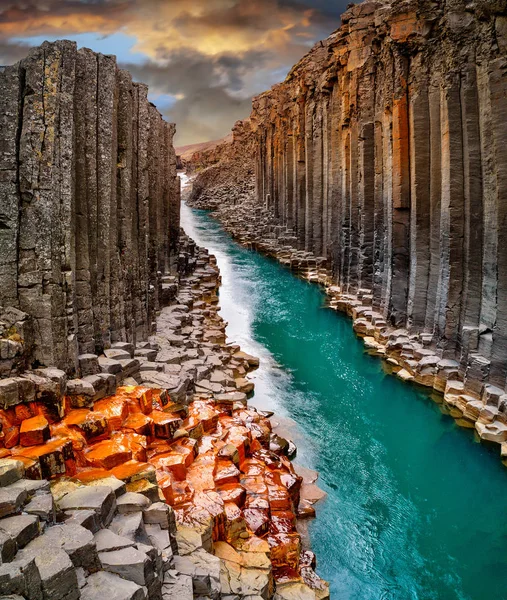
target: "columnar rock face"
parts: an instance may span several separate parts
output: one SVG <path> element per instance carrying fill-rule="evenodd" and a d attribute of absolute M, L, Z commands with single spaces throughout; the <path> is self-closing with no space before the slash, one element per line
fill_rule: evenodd
<path fill-rule="evenodd" d="M 174 125 L 166 123 L 147 99 L 147 87 L 133 82 L 128 73 L 118 69 L 114 57 L 100 55 L 86 49 L 78 50 L 73 42 L 59 41 L 33 49 L 25 60 L 0 70 L 0 308 L 15 307 L 32 318 L 32 348 L 28 362 L 74 370 L 79 353 L 98 352 L 118 341 L 134 342 L 148 336 L 161 295 L 161 275 L 168 272 L 176 250 L 179 228 L 179 181 L 176 176 L 176 159 L 172 144 Z"/>
<path fill-rule="evenodd" d="M 409 335 L 423 336 L 443 359 L 457 359 L 460 374 L 479 390 L 485 381 L 505 390 L 507 373 L 507 257 L 506 246 L 507 188 L 507 2 L 450 0 L 433 3 L 425 0 L 393 0 L 389 2 L 365 2 L 349 9 L 342 17 L 342 27 L 318 45 L 293 68 L 284 82 L 254 99 L 250 125 L 255 145 L 256 197 L 251 201 L 250 214 L 257 214 L 260 236 L 265 233 L 269 221 L 272 235 L 325 260 L 342 293 L 360 298 L 392 328 L 405 328 Z"/>

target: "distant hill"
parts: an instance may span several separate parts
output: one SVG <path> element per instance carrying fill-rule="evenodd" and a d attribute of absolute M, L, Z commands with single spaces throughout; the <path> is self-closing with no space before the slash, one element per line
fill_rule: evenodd
<path fill-rule="evenodd" d="M 176 155 L 181 157 L 182 160 L 189 160 L 195 152 L 203 152 L 214 148 L 220 144 L 228 141 L 232 142 L 232 132 L 229 135 L 223 138 L 216 140 L 205 142 L 188 145 L 175 148 Z"/>

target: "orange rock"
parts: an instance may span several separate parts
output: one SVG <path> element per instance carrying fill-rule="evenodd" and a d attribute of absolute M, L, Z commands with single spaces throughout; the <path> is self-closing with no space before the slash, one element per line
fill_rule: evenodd
<path fill-rule="evenodd" d="M 276 510 L 289 511 L 293 509 L 292 501 L 288 492 L 286 488 L 282 485 L 268 485 L 268 494 L 271 510 L 276 511 Z"/>
<path fill-rule="evenodd" d="M 214 478 L 215 482 L 217 486 L 222 486 L 222 485 L 239 483 L 240 472 L 234 464 L 229 460 L 221 459 L 217 461 L 215 469 Z"/>
<path fill-rule="evenodd" d="M 23 456 L 17 455 L 16 459 L 23 463 L 25 471 L 25 478 L 30 479 L 42 479 L 42 473 L 40 461 L 37 459 L 28 458 Z"/>
<path fill-rule="evenodd" d="M 153 390 L 154 389 L 140 386 L 123 386 L 117 389 L 117 395 L 125 396 L 136 401 L 136 405 L 141 412 L 147 415 L 150 414 L 153 409 Z"/>
<path fill-rule="evenodd" d="M 108 432 L 106 418 L 100 414 L 86 409 L 76 409 L 69 412 L 63 421 L 68 427 L 76 428 L 80 430 L 87 440 L 99 440 L 99 438 L 106 436 Z"/>
<path fill-rule="evenodd" d="M 245 537 L 248 537 L 247 524 L 242 512 L 235 503 L 227 502 L 224 504 L 225 522 L 225 540 L 232 544 L 236 543 Z"/>
<path fill-rule="evenodd" d="M 290 533 L 295 532 L 296 526 L 296 517 L 294 513 L 290 511 L 271 511 L 271 521 L 269 530 L 271 534 Z"/>
<path fill-rule="evenodd" d="M 301 539 L 298 533 L 292 533 L 290 534 L 282 534 L 268 535 L 266 538 L 271 550 L 271 560 L 274 568 L 287 566 L 297 570 L 299 565 L 299 559 L 301 552 Z"/>
<path fill-rule="evenodd" d="M 160 454 L 168 453 L 172 451 L 172 446 L 169 441 L 155 438 L 147 447 L 147 460 L 149 461 L 153 458 Z"/>
<path fill-rule="evenodd" d="M 262 495 L 267 495 L 268 491 L 267 487 L 264 481 L 264 477 L 261 475 L 258 476 L 246 477 L 241 478 L 240 482 L 246 490 L 247 494 Z"/>
<path fill-rule="evenodd" d="M 131 413 L 127 418 L 123 424 L 123 428 L 131 430 L 136 433 L 142 435 L 146 436 L 151 434 L 152 428 L 152 419 L 141 412 L 137 413 Z"/>
<path fill-rule="evenodd" d="M 224 502 L 233 503 L 241 508 L 244 504 L 246 496 L 246 491 L 242 485 L 232 483 L 234 484 L 227 484 L 219 487 L 217 490 L 221 497 Z"/>
<path fill-rule="evenodd" d="M 13 448 L 19 444 L 19 438 L 20 432 L 18 426 L 10 426 L 2 428 L 2 431 L 4 435 L 4 446 L 8 449 Z"/>
<path fill-rule="evenodd" d="M 12 451 L 13 456 L 21 456 L 32 459 L 40 463 L 42 478 L 51 478 L 59 475 L 68 474 L 74 474 L 75 470 L 73 447 L 71 440 L 61 439 L 49 441 L 42 445 L 29 447 L 17 447 Z"/>
<path fill-rule="evenodd" d="M 269 510 L 245 508 L 242 512 L 247 525 L 252 533 L 258 536 L 262 536 L 268 533 L 270 523 Z"/>
<path fill-rule="evenodd" d="M 174 434 L 181 426 L 183 421 L 177 416 L 156 410 L 154 410 L 150 415 L 153 422 L 153 436 L 166 439 L 172 439 Z"/>
<path fill-rule="evenodd" d="M 50 426 L 51 436 L 53 438 L 72 442 L 73 455 L 79 467 L 83 467 L 88 464 L 85 457 L 85 452 L 87 447 L 87 443 L 86 439 L 79 429 L 76 429 L 69 427 L 62 421 L 61 423 Z"/>
<path fill-rule="evenodd" d="M 194 492 L 186 481 L 175 481 L 170 473 L 167 473 L 158 479 L 158 483 L 166 502 L 172 506 L 177 506 L 182 504 L 191 502 L 194 496 Z"/>
<path fill-rule="evenodd" d="M 188 433 L 191 438 L 198 440 L 202 438 L 204 434 L 204 430 L 202 422 L 192 417 L 190 417 L 183 421 L 182 426 Z"/>
<path fill-rule="evenodd" d="M 74 479 L 86 483 L 95 481 L 106 478 L 111 476 L 111 474 L 108 470 L 99 468 L 88 468 L 81 470 L 75 475 Z"/>
<path fill-rule="evenodd" d="M 11 452 L 9 449 L 5 448 L 0 448 L 0 459 L 9 457 L 11 456 Z"/>
<path fill-rule="evenodd" d="M 215 467 L 214 462 L 210 462 L 201 456 L 199 456 L 187 470 L 187 480 L 195 491 L 211 490 L 215 489 L 214 472 Z"/>
<path fill-rule="evenodd" d="M 133 459 L 140 462 L 146 461 L 146 450 L 147 444 L 146 437 L 130 431 L 122 431 L 120 432 L 116 432 L 111 435 L 111 440 L 123 447 L 131 451 Z"/>
<path fill-rule="evenodd" d="M 187 472 L 185 464 L 185 457 L 179 454 L 172 452 L 160 454 L 151 459 L 150 462 L 157 470 L 164 470 L 172 473 L 172 474 L 177 481 L 181 481 L 185 480 Z"/>
<path fill-rule="evenodd" d="M 111 470 L 111 474 L 120 479 L 128 483 L 141 479 L 146 479 L 153 483 L 157 483 L 156 470 L 151 464 L 144 462 L 140 462 L 133 460 L 131 460 Z"/>
<path fill-rule="evenodd" d="M 123 464 L 132 459 L 132 451 L 121 444 L 111 440 L 104 440 L 93 445 L 85 454 L 86 459 L 91 466 L 104 468 L 108 470 Z"/>
<path fill-rule="evenodd" d="M 35 416 L 38 412 L 33 412 L 30 405 L 22 403 L 15 406 L 14 409 L 15 413 L 15 417 L 19 425 L 23 421 Z"/>
<path fill-rule="evenodd" d="M 120 430 L 129 413 L 129 408 L 128 399 L 122 396 L 111 396 L 98 401 L 94 403 L 93 411 L 99 414 L 106 419 L 109 432 Z"/>

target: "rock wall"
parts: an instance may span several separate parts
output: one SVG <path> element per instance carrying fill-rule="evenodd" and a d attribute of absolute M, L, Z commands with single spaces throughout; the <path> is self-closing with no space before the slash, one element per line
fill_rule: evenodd
<path fill-rule="evenodd" d="M 342 27 L 318 45 L 294 67 L 284 82 L 254 99 L 250 123 L 255 145 L 256 195 L 249 200 L 249 214 L 258 214 L 254 222 L 242 215 L 243 228 L 251 237 L 270 235 L 287 246 L 306 251 L 327 265 L 341 292 L 367 305 L 382 327 L 405 329 L 408 336 L 430 345 L 440 358 L 457 360 L 459 377 L 466 379 L 473 392 L 479 393 L 485 381 L 505 390 L 507 374 L 507 255 L 505 245 L 507 210 L 507 2 L 450 0 L 433 3 L 425 0 L 393 0 L 389 2 L 365 2 L 352 7 L 342 16 Z"/>
<path fill-rule="evenodd" d="M 154 315 L 163 298 L 163 275 L 168 273 L 176 255 L 179 230 L 179 180 L 176 176 L 176 159 L 172 144 L 175 126 L 165 122 L 147 98 L 147 86 L 132 82 L 131 76 L 118 68 L 114 57 L 97 54 L 64 40 L 34 48 L 25 60 L 0 71 L 0 308 L 12 307 L 26 314 L 13 320 L 31 319 L 30 348 L 25 360 L 29 365 L 55 366 L 70 372 L 76 371 L 78 354 L 100 352 L 115 342 L 142 340 L 151 332 Z M 2 359 L 15 352 L 8 335 L 10 326 L 3 322 Z M 16 365 L 3 362 L 3 373 Z"/>
<path fill-rule="evenodd" d="M 256 141 L 253 135 L 250 120 L 237 122 L 233 128 L 232 135 L 216 146 L 200 151 L 194 152 L 189 159 L 184 161 L 184 166 L 188 174 L 195 176 L 188 201 L 192 204 L 208 209 L 215 209 L 222 205 L 240 204 L 254 197 L 255 191 L 255 163 L 253 159 L 256 151 Z"/>

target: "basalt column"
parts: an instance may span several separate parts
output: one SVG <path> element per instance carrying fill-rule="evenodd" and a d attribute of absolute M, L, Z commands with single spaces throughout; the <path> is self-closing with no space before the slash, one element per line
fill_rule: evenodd
<path fill-rule="evenodd" d="M 279 236 L 282 247 L 291 236 L 298 240 L 292 244 L 325 261 L 342 293 L 356 297 L 375 312 L 380 323 L 422 338 L 440 358 L 455 360 L 462 377 L 478 383 L 470 389 L 477 392 L 488 382 L 504 390 L 507 382 L 507 273 L 506 231 L 507 165 L 507 5 L 504 0 L 469 2 L 458 0 L 438 3 L 394 0 L 390 2 L 363 2 L 344 13 L 341 28 L 313 48 L 291 71 L 285 81 L 254 99 L 250 121 L 256 145 L 257 206 L 267 208 L 264 219 L 272 224 L 269 235 Z"/>
<path fill-rule="evenodd" d="M 155 313 L 160 304 L 160 275 L 170 271 L 176 253 L 179 228 L 179 183 L 172 141 L 174 126 L 166 123 L 147 99 L 147 87 L 133 82 L 128 74 L 117 67 L 114 57 L 100 55 L 86 49 L 78 50 L 72 42 L 43 43 L 17 65 L 4 68 L 0 74 L 0 266 L 0 306 L 19 309 L 32 317 L 34 329 L 33 363 L 73 370 L 78 354 L 89 352 L 99 353 L 114 341 L 138 341 L 150 333 Z"/>

